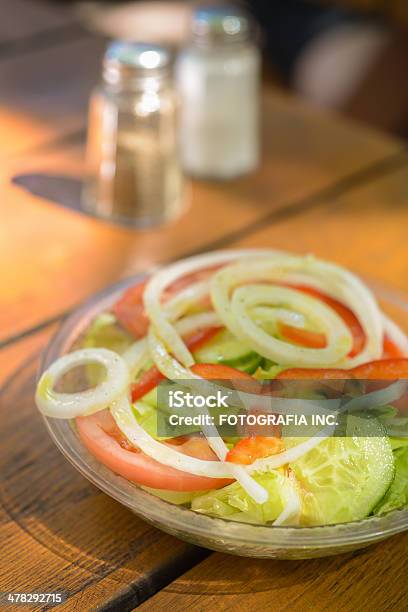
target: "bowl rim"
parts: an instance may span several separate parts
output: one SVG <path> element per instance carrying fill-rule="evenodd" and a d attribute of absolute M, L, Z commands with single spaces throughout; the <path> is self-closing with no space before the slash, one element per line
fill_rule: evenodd
<path fill-rule="evenodd" d="M 362 545 L 387 537 L 408 529 L 408 509 L 400 509 L 381 516 L 374 516 L 351 522 L 318 526 L 279 526 L 241 522 L 198 513 L 188 508 L 165 501 L 116 474 L 95 459 L 82 444 L 71 421 L 42 416 L 49 434 L 57 447 L 71 464 L 86 478 L 101 490 L 143 518 L 162 528 L 182 535 L 199 537 L 203 540 L 217 540 L 230 545 L 244 544 L 250 547 L 282 547 L 286 550 L 311 549 L 329 549 L 335 546 Z M 37 375 L 37 380 L 45 369 L 57 358 L 69 350 L 74 342 L 86 328 L 94 316 L 112 305 L 117 297 L 128 287 L 140 283 L 147 277 L 149 273 L 141 273 L 126 278 L 105 288 L 84 301 L 65 317 L 43 350 Z M 402 300 L 400 292 L 393 298 L 393 290 L 382 285 L 374 289 L 377 297 L 408 312 L 408 301 Z"/>

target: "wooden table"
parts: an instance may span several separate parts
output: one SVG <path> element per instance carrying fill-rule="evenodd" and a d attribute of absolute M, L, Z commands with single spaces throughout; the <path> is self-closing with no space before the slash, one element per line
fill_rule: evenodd
<path fill-rule="evenodd" d="M 147 525 L 88 483 L 63 459 L 49 439 L 33 404 L 34 381 L 40 353 L 64 315 L 89 295 L 117 280 L 155 264 L 215 248 L 242 246 L 267 246 L 317 254 L 349 266 L 367 278 L 396 287 L 403 298 L 408 289 L 408 156 L 401 142 L 310 108 L 270 88 L 264 93 L 264 151 L 262 168 L 254 175 L 227 184 L 195 182 L 190 208 L 180 220 L 166 227 L 146 232 L 118 228 L 56 204 L 53 198 L 68 203 L 74 198 L 81 174 L 87 96 L 95 79 L 102 43 L 81 29 L 69 15 L 45 5 L 39 17 L 36 3 L 19 0 L 19 8 L 34 11 L 29 24 L 21 25 L 12 44 L 0 46 L 0 82 L 1 232 L 0 376 L 2 381 L 1 473 L 0 506 L 1 591 L 66 591 L 68 598 L 60 610 L 130 610 L 140 604 L 142 609 L 207 610 L 247 609 L 296 610 L 407 610 L 407 533 L 362 552 L 313 561 L 285 562 L 241 559 L 200 549 L 172 538 Z"/>

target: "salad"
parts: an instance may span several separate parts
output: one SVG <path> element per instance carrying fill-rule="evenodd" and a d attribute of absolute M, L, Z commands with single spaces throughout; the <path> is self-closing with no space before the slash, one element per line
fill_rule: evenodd
<path fill-rule="evenodd" d="M 263 249 L 216 252 L 184 260 L 158 270 L 152 276 L 125 290 L 109 311 L 102 312 L 92 320 L 73 351 L 60 357 L 41 375 L 36 392 L 36 404 L 46 417 L 69 419 L 87 450 L 105 467 L 170 503 L 187 505 L 192 511 L 224 519 L 259 524 L 305 526 L 343 523 L 385 513 L 408 506 L 408 339 L 401 329 L 382 312 L 370 290 L 354 274 L 339 266 L 316 258 Z M 245 426 L 227 435 L 213 426 L 196 426 L 184 435 L 166 435 L 157 425 L 165 408 L 158 399 L 162 385 L 202 381 L 227 387 L 232 386 L 255 398 L 272 398 L 278 408 L 295 397 L 297 410 L 336 401 L 337 423 L 297 435 L 290 427 L 278 426 L 254 430 Z M 340 418 L 351 405 L 343 429 L 339 429 Z"/>

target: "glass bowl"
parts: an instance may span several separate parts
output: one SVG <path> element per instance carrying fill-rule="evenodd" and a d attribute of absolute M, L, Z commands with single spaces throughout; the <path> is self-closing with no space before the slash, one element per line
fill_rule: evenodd
<path fill-rule="evenodd" d="M 314 558 L 352 551 L 366 546 L 408 529 L 408 509 L 397 510 L 381 517 L 372 517 L 354 522 L 335 525 L 310 527 L 290 527 L 247 524 L 198 514 L 185 507 L 174 505 L 160 499 L 114 473 L 96 460 L 85 448 L 70 421 L 44 417 L 47 428 L 55 444 L 80 473 L 107 494 L 156 527 L 185 541 L 211 549 L 247 557 L 291 559 Z M 125 288 L 141 281 L 145 277 L 137 276 L 118 283 L 92 298 L 73 312 L 63 323 L 50 342 L 43 355 L 39 375 L 57 358 L 70 350 L 95 316 L 103 310 L 109 309 Z M 383 310 L 397 322 L 403 329 L 408 330 L 408 303 L 403 296 L 372 284 L 378 300 Z"/>

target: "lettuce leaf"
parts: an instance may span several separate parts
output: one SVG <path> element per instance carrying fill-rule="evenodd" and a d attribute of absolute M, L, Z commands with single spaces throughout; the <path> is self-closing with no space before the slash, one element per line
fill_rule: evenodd
<path fill-rule="evenodd" d="M 408 437 L 401 438 L 395 437 L 391 437 L 389 438 L 393 451 L 394 451 L 399 448 L 406 446 L 408 446 Z"/>
<path fill-rule="evenodd" d="M 191 507 L 194 511 L 224 518 L 249 522 L 266 523 L 275 520 L 282 512 L 286 504 L 285 488 L 291 485 L 290 481 L 280 472 L 276 470 L 267 473 L 254 475 L 254 479 L 269 492 L 269 500 L 263 504 L 256 503 L 245 491 L 237 481 L 221 489 L 212 491 L 193 500 Z"/>
<path fill-rule="evenodd" d="M 109 349 L 120 354 L 124 352 L 133 342 L 131 336 L 124 331 L 117 323 L 115 316 L 111 313 L 106 312 L 99 315 L 92 321 L 83 338 L 82 343 L 82 348 L 98 348 L 100 347 Z M 103 368 L 97 364 L 88 364 L 86 367 L 86 375 L 91 385 L 95 385 L 99 383 L 105 375 Z"/>
<path fill-rule="evenodd" d="M 169 437 L 162 437 L 158 435 L 158 422 L 159 414 L 157 409 L 144 401 L 139 400 L 132 405 L 133 413 L 138 422 L 149 435 L 155 439 L 161 441 L 166 439 Z"/>
<path fill-rule="evenodd" d="M 109 349 L 120 354 L 124 352 L 134 341 L 130 335 L 119 326 L 115 317 L 112 313 L 105 312 L 99 315 L 92 321 L 85 334 L 83 341 L 83 348 L 94 347 L 101 347 Z"/>
<path fill-rule="evenodd" d="M 376 507 L 373 512 L 375 514 L 381 515 L 393 510 L 408 506 L 408 446 L 404 445 L 394 450 L 395 466 L 395 474 L 394 479 L 387 492 L 381 501 Z"/>
<path fill-rule="evenodd" d="M 168 490 L 158 489 L 142 486 L 141 488 L 149 493 L 158 497 L 168 502 L 173 504 L 180 505 L 190 504 L 196 496 L 202 495 L 202 492 L 181 492 Z"/>

